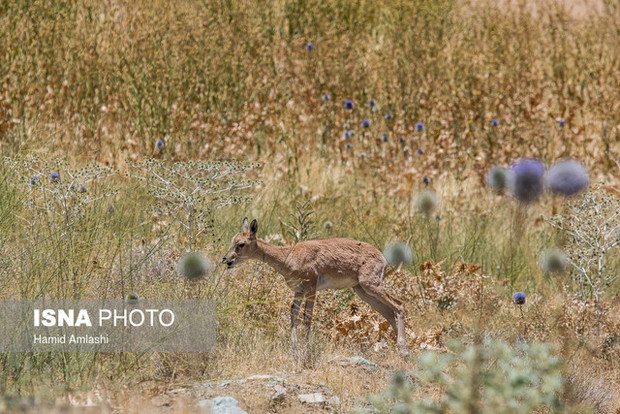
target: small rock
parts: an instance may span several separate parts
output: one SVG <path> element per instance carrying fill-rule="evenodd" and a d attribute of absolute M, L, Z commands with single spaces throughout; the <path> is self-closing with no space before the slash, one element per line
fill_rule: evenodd
<path fill-rule="evenodd" d="M 286 388 L 280 385 L 275 385 L 274 389 L 275 391 L 273 395 L 271 397 L 272 400 L 277 402 L 281 402 L 285 399 L 286 395 Z"/>
<path fill-rule="evenodd" d="M 248 376 L 247 380 L 270 380 L 275 379 L 275 377 L 270 375 L 253 375 L 249 377 Z"/>
<path fill-rule="evenodd" d="M 311 404 L 316 403 L 322 403 L 326 402 L 326 400 L 322 393 L 311 393 L 309 394 L 302 394 L 298 395 L 298 398 L 301 403 Z"/>
<path fill-rule="evenodd" d="M 222 397 L 218 397 L 208 400 L 202 400 L 197 403 L 196 408 L 200 411 L 198 412 L 213 414 L 247 414 L 247 412 L 238 407 L 238 401 L 232 397 L 228 396 L 224 396 Z"/>
<path fill-rule="evenodd" d="M 230 385 L 231 381 L 224 381 L 221 383 L 221 387 L 225 387 L 229 385 Z"/>
<path fill-rule="evenodd" d="M 337 396 L 333 396 L 328 400 L 328 404 L 333 407 L 334 406 L 338 406 L 340 405 L 340 401 L 338 397 Z"/>
<path fill-rule="evenodd" d="M 356 356 L 355 357 L 351 357 L 344 360 L 339 363 L 343 366 L 354 365 L 360 365 L 374 371 L 377 367 L 377 365 L 362 357 Z"/>

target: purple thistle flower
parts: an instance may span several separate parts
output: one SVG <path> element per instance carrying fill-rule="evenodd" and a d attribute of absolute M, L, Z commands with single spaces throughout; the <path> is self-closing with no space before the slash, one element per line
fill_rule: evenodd
<path fill-rule="evenodd" d="M 558 122 L 558 126 L 561 128 L 563 128 L 565 126 L 566 122 L 563 118 L 559 118 L 557 122 Z"/>
<path fill-rule="evenodd" d="M 399 140 L 400 143 L 403 144 L 405 143 L 405 139 L 402 137 L 400 137 Z"/>
<path fill-rule="evenodd" d="M 422 132 L 424 130 L 424 126 L 423 122 L 417 122 L 416 124 L 416 128 L 418 132 Z"/>
<path fill-rule="evenodd" d="M 330 99 L 330 95 L 328 94 L 324 94 L 322 97 L 323 101 L 329 101 Z"/>
<path fill-rule="evenodd" d="M 430 183 L 430 178 L 426 177 L 423 178 L 423 182 L 427 187 Z"/>
<path fill-rule="evenodd" d="M 544 188 L 543 181 L 543 177 L 545 169 L 544 165 L 538 160 L 534 159 L 523 159 L 513 164 L 511 168 L 511 173 L 509 176 L 509 187 L 513 195 L 520 201 L 527 204 L 532 203 L 538 200 L 542 194 Z"/>
<path fill-rule="evenodd" d="M 387 132 L 383 132 L 382 137 L 382 141 L 384 142 L 388 142 L 388 134 Z"/>
<path fill-rule="evenodd" d="M 525 304 L 526 300 L 526 296 L 525 293 L 521 292 L 516 292 L 513 297 L 514 303 L 518 305 L 522 305 Z"/>
<path fill-rule="evenodd" d="M 369 128 L 370 126 L 370 121 L 368 119 L 364 119 L 362 122 L 362 127 L 365 128 Z"/>
<path fill-rule="evenodd" d="M 347 143 L 345 146 L 346 149 L 349 150 L 353 147 L 352 146 L 350 143 Z"/>
<path fill-rule="evenodd" d="M 551 167 L 547 173 L 546 178 L 547 185 L 555 192 L 567 196 L 572 196 L 584 190 L 589 184 L 589 175 L 586 169 L 579 161 L 573 160 L 564 160 L 558 162 Z"/>
<path fill-rule="evenodd" d="M 386 113 L 384 117 L 385 119 L 386 120 L 391 120 L 393 118 L 393 114 L 391 113 L 387 113 L 387 115 Z"/>
<path fill-rule="evenodd" d="M 354 105 L 352 100 L 346 100 L 344 104 L 344 108 L 349 110 L 353 109 Z"/>
<path fill-rule="evenodd" d="M 499 123 L 497 118 L 493 118 L 491 122 L 491 126 L 493 127 L 497 127 Z"/>
<path fill-rule="evenodd" d="M 160 150 L 164 149 L 165 145 L 164 141 L 161 139 L 159 139 L 156 143 L 156 148 Z"/>
<path fill-rule="evenodd" d="M 347 130 L 346 130 L 344 135 L 345 137 L 345 139 L 349 139 L 353 136 L 354 132 L 355 131 Z"/>
<path fill-rule="evenodd" d="M 38 175 L 37 177 L 36 175 L 31 178 L 31 182 L 30 182 L 32 186 L 35 186 L 39 184 L 39 180 Z"/>
<path fill-rule="evenodd" d="M 372 98 L 369 102 L 369 106 L 372 108 L 375 107 L 376 104 L 374 100 Z"/>
<path fill-rule="evenodd" d="M 314 47 L 312 43 L 307 43 L 306 45 L 306 49 L 307 51 L 311 51 L 315 48 Z"/>
<path fill-rule="evenodd" d="M 60 181 L 60 177 L 59 173 L 55 172 L 50 174 L 50 181 L 53 183 L 58 183 Z"/>
<path fill-rule="evenodd" d="M 424 154 L 424 150 L 420 148 L 418 148 L 416 152 L 417 152 L 418 155 L 420 155 Z"/>

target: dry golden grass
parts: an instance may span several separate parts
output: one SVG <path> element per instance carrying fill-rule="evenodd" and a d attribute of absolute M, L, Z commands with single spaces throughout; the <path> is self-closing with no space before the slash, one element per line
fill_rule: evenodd
<path fill-rule="evenodd" d="M 611 413 L 620 408 L 620 303 L 618 283 L 609 287 L 601 303 L 601 333 L 594 334 L 596 310 L 591 299 L 576 298 L 570 274 L 549 277 L 536 266 L 541 249 L 562 240 L 543 220 L 565 209 L 560 198 L 546 195 L 538 204 L 523 211 L 509 197 L 489 192 L 483 184 L 487 168 L 523 157 L 538 157 L 548 164 L 567 156 L 580 159 L 609 193 L 618 197 L 620 140 L 620 7 L 611 0 L 518 2 L 362 0 L 355 3 L 317 0 L 294 2 L 93 1 L 57 2 L 2 2 L 0 8 L 0 148 L 5 156 L 19 157 L 33 151 L 46 160 L 58 155 L 78 167 L 90 162 L 117 167 L 121 173 L 104 184 L 120 194 L 94 206 L 70 233 L 71 249 L 51 216 L 33 214 L 24 205 L 26 192 L 9 169 L 2 167 L 0 185 L 0 252 L 1 298 L 30 297 L 45 293 L 81 297 L 122 297 L 133 288 L 144 298 L 215 298 L 218 302 L 218 345 L 212 354 L 39 355 L 1 356 L 0 393 L 17 405 L 22 397 L 37 396 L 36 404 L 25 403 L 23 409 L 56 411 L 92 399 L 103 412 L 191 412 L 198 399 L 232 394 L 248 412 L 328 411 L 327 407 L 300 406 L 295 394 L 315 391 L 340 400 L 332 410 L 346 413 L 387 388 L 394 370 L 416 371 L 415 360 L 405 361 L 396 356 L 393 334 L 384 321 L 348 291 L 322 293 L 317 304 L 309 365 L 288 348 L 290 293 L 276 272 L 261 264 L 247 264 L 230 272 L 220 268 L 207 280 L 194 285 L 180 280 L 173 270 L 188 241 L 171 219 L 153 216 L 145 189 L 123 176 L 129 161 L 152 157 L 166 161 L 236 158 L 263 164 L 255 177 L 264 181 L 251 192 L 254 201 L 214 212 L 214 232 L 197 240 L 200 249 L 214 258 L 221 257 L 244 215 L 259 218 L 261 238 L 280 237 L 280 220 L 290 221 L 296 202 L 311 200 L 314 237 L 350 236 L 383 248 L 389 240 L 411 240 L 417 264 L 391 276 L 386 285 L 407 304 L 409 339 L 415 357 L 424 349 L 446 350 L 450 338 L 473 344 L 478 335 L 514 342 L 525 329 L 528 340 L 552 343 L 564 360 L 566 410 Z M 439 209 L 428 219 L 413 212 L 414 195 L 425 188 L 424 176 L 442 200 Z M 283 403 L 272 403 L 273 386 L 261 379 L 220 387 L 221 381 L 247 379 L 255 374 L 286 378 L 287 397 Z M 377 364 L 377 371 L 340 364 L 341 357 L 362 356 Z M 510 298 L 519 289 L 528 293 L 524 319 Z M 618 256 L 606 262 L 611 275 L 620 269 Z M 419 394 L 439 397 L 442 390 L 427 386 Z M 346 98 L 355 102 L 353 111 L 342 108 Z M 372 98 L 381 109 L 373 112 L 367 103 Z M 63 283 L 67 274 L 75 275 L 74 285 Z M 362 119 L 370 119 L 370 128 L 361 128 Z M 191 388 L 209 381 L 214 387 Z"/>

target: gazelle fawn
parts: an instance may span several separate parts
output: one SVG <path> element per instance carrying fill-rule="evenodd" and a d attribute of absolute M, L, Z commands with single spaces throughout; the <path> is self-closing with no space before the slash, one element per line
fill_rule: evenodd
<path fill-rule="evenodd" d="M 303 241 L 291 246 L 278 246 L 272 245 L 256 237 L 258 226 L 256 219 L 249 223 L 245 217 L 242 224 L 242 231 L 233 237 L 231 247 L 221 261 L 230 268 L 248 259 L 262 260 L 283 275 L 287 284 L 295 292 L 290 314 L 292 327 L 291 338 L 294 345 L 297 341 L 296 326 L 301 304 L 305 301 L 303 318 L 307 335 L 310 331 L 313 308 L 317 291 L 328 289 L 340 289 L 351 288 L 367 303 L 387 320 L 396 332 L 399 351 L 403 355 L 408 355 L 405 331 L 405 310 L 403 302 L 391 296 L 383 286 L 387 263 L 381 252 L 371 245 L 367 243 L 348 238 L 335 238 Z"/>

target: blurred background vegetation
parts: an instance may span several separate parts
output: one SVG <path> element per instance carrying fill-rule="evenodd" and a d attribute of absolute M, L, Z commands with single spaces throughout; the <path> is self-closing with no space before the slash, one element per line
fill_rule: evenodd
<path fill-rule="evenodd" d="M 206 280 L 195 284 L 184 281 L 174 269 L 190 240 L 171 218 L 157 210 L 145 184 L 125 176 L 130 164 L 152 157 L 160 162 L 234 160 L 254 166 L 242 175 L 252 186 L 230 196 L 228 206 L 211 211 L 203 234 L 190 242 L 217 263 L 244 216 L 259 219 L 259 236 L 280 244 L 297 228 L 293 238 L 346 236 L 361 239 L 382 249 L 391 241 L 408 239 L 416 259 L 387 282 L 408 304 L 411 345 L 442 349 L 448 336 L 472 344 L 480 333 L 512 344 L 527 323 L 528 340 L 553 343 L 563 357 L 565 382 L 575 385 L 563 395 L 565 402 L 603 411 L 619 403 L 620 355 L 618 283 L 608 287 L 599 310 L 588 295 L 579 295 L 573 271 L 551 276 L 538 268 L 539 256 L 545 248 L 570 244 L 565 235 L 548 225 L 552 215 L 580 215 L 556 196 L 547 195 L 537 204 L 527 208 L 483 186 L 488 168 L 533 156 L 548 164 L 569 156 L 586 164 L 598 194 L 617 204 L 620 179 L 620 3 L 610 0 L 584 2 L 522 1 L 513 2 L 400 0 L 202 1 L 0 1 L 0 149 L 8 161 L 0 165 L 0 298 L 124 296 L 134 290 L 143 298 L 209 297 L 219 300 L 219 348 L 213 355 L 1 355 L 0 394 L 28 394 L 72 390 L 115 377 L 132 384 L 167 383 L 185 378 L 216 378 L 298 364 L 286 350 L 289 291 L 270 268 L 251 263 L 227 273 L 221 266 Z M 355 398 L 387 389 L 392 369 L 409 367 L 392 354 L 393 343 L 381 320 L 347 290 L 323 294 L 317 310 L 314 376 L 323 376 L 328 352 L 365 353 L 385 366 L 367 389 L 362 378 L 324 377 L 341 398 L 343 411 L 356 406 Z M 118 173 L 90 184 L 87 192 L 52 193 L 48 175 L 59 170 L 62 178 L 84 167 L 91 172 L 105 166 Z M 441 203 L 431 215 L 416 215 L 414 197 L 426 188 L 438 193 Z M 525 321 L 510 300 L 515 290 L 529 294 Z M 42 187 L 31 186 L 32 169 L 22 162 L 38 155 Z M 605 270 L 612 277 L 620 272 L 617 249 L 605 257 Z M 353 100 L 353 109 L 344 109 L 345 100 Z M 387 348 L 375 346 L 387 339 Z"/>

